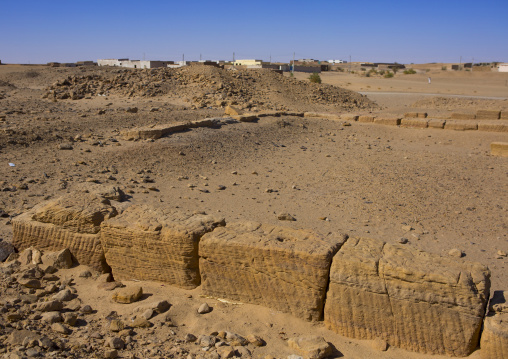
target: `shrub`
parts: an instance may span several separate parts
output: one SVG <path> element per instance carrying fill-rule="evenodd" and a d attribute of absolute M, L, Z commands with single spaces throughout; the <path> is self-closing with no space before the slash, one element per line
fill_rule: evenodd
<path fill-rule="evenodd" d="M 380 70 L 379 73 L 382 77 L 385 73 L 385 70 Z"/>
<path fill-rule="evenodd" d="M 386 78 L 390 78 L 394 77 L 394 73 L 393 73 L 389 71 L 385 73 L 384 76 Z"/>
<path fill-rule="evenodd" d="M 320 83 L 322 82 L 319 74 L 317 73 L 312 73 L 309 77 L 310 82 L 315 83 Z"/>
<path fill-rule="evenodd" d="M 447 66 L 442 66 L 441 70 L 446 71 L 447 70 Z"/>
<path fill-rule="evenodd" d="M 366 71 L 366 69 L 362 67 L 361 70 L 362 71 Z"/>
<path fill-rule="evenodd" d="M 416 71 L 413 69 L 408 69 L 403 72 L 405 74 L 416 74 Z"/>

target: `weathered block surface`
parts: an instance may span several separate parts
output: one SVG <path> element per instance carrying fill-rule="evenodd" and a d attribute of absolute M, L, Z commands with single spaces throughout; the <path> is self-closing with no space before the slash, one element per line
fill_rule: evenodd
<path fill-rule="evenodd" d="M 334 257 L 330 273 L 330 282 L 324 314 L 327 327 L 342 335 L 362 339 L 370 339 L 381 338 L 391 345 L 418 352 L 464 356 L 472 352 L 478 344 L 479 333 L 490 286 L 490 274 L 487 268 L 479 264 L 463 262 L 441 257 L 413 249 L 403 245 L 393 245 L 366 238 L 350 238 Z"/>
<path fill-rule="evenodd" d="M 102 224 L 101 237 L 107 262 L 111 267 L 115 279 L 127 279 L 150 280 L 163 282 L 183 288 L 190 289 L 194 288 L 200 284 L 200 277 L 198 263 L 198 243 L 203 234 L 212 230 L 217 226 L 224 225 L 224 219 L 202 214 L 186 214 L 179 212 L 171 212 L 160 209 L 155 210 L 144 206 L 133 205 L 116 217 Z"/>
<path fill-rule="evenodd" d="M 409 113 L 405 113 L 404 116 L 406 118 L 427 118 L 427 113 L 425 112 L 407 112 Z"/>
<path fill-rule="evenodd" d="M 236 120 L 242 122 L 254 122 L 258 120 L 258 118 L 257 114 L 244 114 L 242 115 L 232 115 L 231 117 Z"/>
<path fill-rule="evenodd" d="M 462 120 L 468 120 L 475 119 L 476 117 L 476 115 L 471 113 L 452 113 L 450 117 L 451 119 Z"/>
<path fill-rule="evenodd" d="M 374 119 L 374 123 L 376 124 L 387 125 L 398 126 L 401 124 L 401 120 L 400 118 L 390 117 L 378 117 Z"/>
<path fill-rule="evenodd" d="M 490 146 L 491 148 L 491 155 L 495 156 L 508 157 L 508 142 L 492 142 Z"/>
<path fill-rule="evenodd" d="M 42 250 L 57 251 L 68 248 L 79 264 L 84 264 L 100 271 L 109 270 L 105 260 L 99 234 L 101 222 L 115 216 L 118 212 L 109 200 L 85 193 L 74 193 L 51 201 L 45 202 L 33 208 L 29 211 L 13 219 L 13 244 L 19 251 L 32 246 Z"/>
<path fill-rule="evenodd" d="M 445 131 L 446 130 L 456 130 L 460 131 L 473 130 L 477 130 L 478 128 L 478 122 L 474 120 L 473 121 L 463 120 L 458 121 L 452 120 L 447 120 L 444 126 Z"/>
<path fill-rule="evenodd" d="M 498 110 L 478 110 L 476 114 L 476 119 L 495 120 L 499 119 L 501 114 L 502 113 Z"/>
<path fill-rule="evenodd" d="M 169 124 L 141 127 L 131 129 L 122 131 L 121 134 L 125 140 L 149 139 L 158 139 L 162 137 L 171 133 L 180 132 L 191 128 L 204 127 L 210 127 L 216 124 L 220 119 L 212 118 L 205 119 L 188 122 L 181 122 Z"/>
<path fill-rule="evenodd" d="M 428 126 L 429 121 L 427 119 L 421 118 L 405 118 L 401 120 L 401 127 L 412 128 L 427 128 Z"/>
<path fill-rule="evenodd" d="M 508 120 L 508 111 L 501 111 L 500 118 L 501 119 Z"/>
<path fill-rule="evenodd" d="M 442 129 L 444 128 L 446 121 L 447 120 L 437 119 L 430 119 L 428 122 L 428 126 L 429 128 Z"/>
<path fill-rule="evenodd" d="M 308 112 L 304 112 L 304 117 L 309 118 L 320 118 L 334 120 L 338 120 L 340 119 L 340 115 L 336 114 L 324 113 Z"/>
<path fill-rule="evenodd" d="M 360 115 L 358 118 L 358 122 L 365 123 L 370 123 L 374 122 L 374 116 L 364 115 Z"/>
<path fill-rule="evenodd" d="M 340 119 L 346 121 L 357 121 L 359 116 L 358 115 L 348 114 L 342 114 L 341 116 L 340 114 Z"/>
<path fill-rule="evenodd" d="M 481 359 L 487 359 L 508 358 L 508 305 L 507 300 L 508 292 L 502 291 L 495 291 L 489 305 L 489 313 L 485 319 L 480 345 L 481 349 Z"/>
<path fill-rule="evenodd" d="M 218 228 L 204 236 L 199 245 L 200 265 L 203 294 L 214 297 L 261 305 L 288 313 L 306 320 L 317 320 L 321 319 L 331 260 L 333 256 L 345 240 L 346 236 L 338 235 L 324 237 L 309 231 L 266 225 L 253 222 L 240 222 Z"/>
<path fill-rule="evenodd" d="M 508 132 L 508 121 L 504 120 L 484 120 L 486 121 L 482 121 L 478 122 L 478 130 L 480 131 L 501 132 Z"/>

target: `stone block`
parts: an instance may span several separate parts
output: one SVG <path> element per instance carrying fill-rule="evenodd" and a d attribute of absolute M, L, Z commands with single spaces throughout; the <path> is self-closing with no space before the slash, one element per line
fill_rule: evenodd
<path fill-rule="evenodd" d="M 328 279 L 328 275 L 332 257 L 344 242 L 346 237 L 342 235 L 332 235 L 325 237 L 309 231 L 262 224 L 251 222 L 240 222 L 218 228 L 204 235 L 199 245 L 200 265 L 202 280 L 202 293 L 207 296 L 260 305 L 287 313 L 306 320 L 321 320 Z"/>
<path fill-rule="evenodd" d="M 225 109 L 225 114 L 231 116 L 236 116 L 244 114 L 244 111 L 237 107 L 236 106 L 228 105 Z"/>
<path fill-rule="evenodd" d="M 483 121 L 479 121 L 478 124 L 478 129 L 479 131 L 500 132 L 508 132 L 508 121 L 504 120 L 485 120 Z"/>
<path fill-rule="evenodd" d="M 340 120 L 340 115 L 327 113 L 306 112 L 305 112 L 304 115 L 305 118 L 317 118 L 335 120 Z"/>
<path fill-rule="evenodd" d="M 158 139 L 172 133 L 181 132 L 192 128 L 205 127 L 212 127 L 218 123 L 220 119 L 214 118 L 208 118 L 189 122 L 180 122 L 168 124 L 140 127 L 127 130 L 121 131 L 121 134 L 125 140 L 154 139 Z"/>
<path fill-rule="evenodd" d="M 492 142 L 490 146 L 491 148 L 491 155 L 495 156 L 508 157 L 508 142 Z"/>
<path fill-rule="evenodd" d="M 405 118 L 401 120 L 401 127 L 410 128 L 427 128 L 428 126 L 429 120 L 421 118 Z"/>
<path fill-rule="evenodd" d="M 460 120 L 471 120 L 476 118 L 476 115 L 471 113 L 452 113 L 450 117 L 451 119 Z"/>
<path fill-rule="evenodd" d="M 501 111 L 500 118 L 500 119 L 504 120 L 508 120 L 508 111 L 505 110 Z"/>
<path fill-rule="evenodd" d="M 344 121 L 350 121 L 352 122 L 357 121 L 359 116 L 358 115 L 348 114 L 342 114 L 341 116 L 340 114 L 340 119 Z"/>
<path fill-rule="evenodd" d="M 224 225 L 224 219 L 202 214 L 186 214 L 175 211 L 157 210 L 144 206 L 133 205 L 116 217 L 102 224 L 101 237 L 107 262 L 111 267 L 115 279 L 126 280 L 132 279 L 157 281 L 167 283 L 181 288 L 190 289 L 197 287 L 200 283 L 200 279 L 198 255 L 198 242 L 205 233 L 211 231 L 217 226 Z"/>
<path fill-rule="evenodd" d="M 386 125 L 398 126 L 401 124 L 401 120 L 400 118 L 390 117 L 377 117 L 373 120 L 375 124 Z"/>
<path fill-rule="evenodd" d="M 427 118 L 427 113 L 423 112 L 407 112 L 409 113 L 405 113 L 404 116 L 406 118 Z"/>
<path fill-rule="evenodd" d="M 501 111 L 497 110 L 478 110 L 476 114 L 476 119 L 487 120 L 495 120 L 500 119 Z"/>
<path fill-rule="evenodd" d="M 494 295 L 489 304 L 489 312 L 485 319 L 480 345 L 480 357 L 483 359 L 487 359 L 508 358 L 508 306 L 507 302 L 508 292 L 504 291 L 495 291 Z"/>
<path fill-rule="evenodd" d="M 330 272 L 330 281 L 324 314 L 325 326 L 344 336 L 361 339 L 383 339 L 390 345 L 417 352 L 458 356 L 467 356 L 476 348 L 490 288 L 490 271 L 480 264 L 442 257 L 414 249 L 406 245 L 394 245 L 367 238 L 349 238 L 336 255 L 333 260 Z"/>
<path fill-rule="evenodd" d="M 428 128 L 443 129 L 445 125 L 446 121 L 447 120 L 437 119 L 430 119 L 428 122 Z"/>
<path fill-rule="evenodd" d="M 375 118 L 374 116 L 366 115 L 360 115 L 358 118 L 358 122 L 363 123 L 373 123 Z"/>
<path fill-rule="evenodd" d="M 257 114 L 246 114 L 244 115 L 232 115 L 231 117 L 236 120 L 242 122 L 255 122 L 259 119 L 258 118 Z"/>
<path fill-rule="evenodd" d="M 447 120 L 444 127 L 445 130 L 455 130 L 460 131 L 473 130 L 477 130 L 478 128 L 478 122 L 475 120 L 467 121 L 469 120 Z"/>
<path fill-rule="evenodd" d="M 100 226 L 102 222 L 117 215 L 117 210 L 109 200 L 85 193 L 73 193 L 57 199 L 45 202 L 36 206 L 29 211 L 13 219 L 13 245 L 19 250 L 31 247 L 54 252 L 69 249 L 73 257 L 79 264 L 83 264 L 101 272 L 109 269 L 106 263 L 100 239 Z"/>

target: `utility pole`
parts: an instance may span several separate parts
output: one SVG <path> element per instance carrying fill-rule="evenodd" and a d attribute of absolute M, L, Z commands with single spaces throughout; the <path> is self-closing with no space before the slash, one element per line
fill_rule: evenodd
<path fill-rule="evenodd" d="M 471 72 L 473 72 L 474 62 L 474 56 L 472 59 L 471 70 Z"/>
<path fill-rule="evenodd" d="M 293 63 L 292 70 L 292 74 L 294 74 L 295 62 L 295 51 L 293 54 Z"/>
<path fill-rule="evenodd" d="M 459 72 L 461 70 L 462 56 L 460 56 L 459 67 Z"/>
<path fill-rule="evenodd" d="M 184 54 L 182 54 L 182 66 L 185 62 L 184 57 Z"/>
<path fill-rule="evenodd" d="M 200 52 L 200 62 L 202 59 L 202 54 Z"/>
<path fill-rule="evenodd" d="M 233 52 L 233 65 L 235 61 L 235 52 Z"/>
<path fill-rule="evenodd" d="M 349 72 L 351 72 L 351 54 L 349 57 Z"/>
<path fill-rule="evenodd" d="M 270 53 L 270 65 L 272 62 L 272 58 Z"/>
<path fill-rule="evenodd" d="M 143 61 L 145 61 L 145 51 L 143 54 Z"/>

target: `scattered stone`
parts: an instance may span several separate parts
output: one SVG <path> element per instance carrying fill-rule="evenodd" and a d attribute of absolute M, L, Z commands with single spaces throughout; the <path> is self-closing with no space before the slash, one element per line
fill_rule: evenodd
<path fill-rule="evenodd" d="M 408 243 L 408 239 L 404 237 L 402 237 L 398 239 L 397 242 L 401 244 L 405 244 Z"/>
<path fill-rule="evenodd" d="M 73 264 L 72 255 L 69 249 L 67 248 L 57 252 L 49 252 L 43 256 L 43 263 L 54 267 L 60 269 L 64 269 L 71 268 Z"/>
<path fill-rule="evenodd" d="M 185 342 L 195 342 L 197 339 L 197 337 L 190 333 L 188 333 L 187 335 L 186 333 L 185 339 L 184 337 Z"/>
<path fill-rule="evenodd" d="M 386 351 L 388 348 L 388 343 L 382 339 L 376 338 L 376 339 L 372 341 L 372 348 L 379 351 Z"/>
<path fill-rule="evenodd" d="M 63 309 L 63 304 L 61 301 L 57 300 L 50 300 L 52 301 L 41 302 L 37 304 L 36 310 L 42 312 L 47 312 L 58 311 Z"/>
<path fill-rule="evenodd" d="M 130 325 L 131 327 L 136 328 L 148 328 L 152 326 L 152 323 L 147 320 L 146 318 L 142 317 L 138 317 L 134 319 L 134 320 Z"/>
<path fill-rule="evenodd" d="M 247 341 L 255 346 L 262 346 L 266 345 L 266 342 L 260 337 L 256 335 L 252 334 L 251 334 L 246 337 Z"/>
<path fill-rule="evenodd" d="M 320 336 L 305 336 L 303 337 L 289 338 L 288 343 L 289 347 L 296 350 L 301 354 L 307 358 L 312 359 L 317 359 L 324 358 L 328 356 L 332 353 L 332 348 L 330 344 L 326 342 L 324 338 Z"/>
<path fill-rule="evenodd" d="M 110 323 L 109 330 L 113 332 L 119 332 L 125 329 L 125 325 L 121 320 L 117 319 L 113 319 Z"/>
<path fill-rule="evenodd" d="M 73 145 L 69 143 L 65 143 L 63 144 L 59 144 L 58 148 L 61 150 L 71 150 L 73 149 Z"/>
<path fill-rule="evenodd" d="M 118 351 L 115 349 L 108 349 L 104 351 L 104 358 L 113 359 L 118 357 Z"/>
<path fill-rule="evenodd" d="M 63 320 L 62 316 L 61 316 L 60 312 L 54 311 L 52 312 L 47 312 L 42 314 L 41 320 L 47 323 L 53 323 L 62 322 Z"/>
<path fill-rule="evenodd" d="M 69 325 L 71 326 L 75 326 L 78 318 L 78 314 L 73 312 L 66 312 L 62 314 L 63 320 L 64 323 Z"/>
<path fill-rule="evenodd" d="M 90 305 L 86 305 L 82 307 L 80 311 L 81 311 L 81 313 L 85 314 L 89 314 L 93 313 L 93 310 L 91 306 Z"/>
<path fill-rule="evenodd" d="M 89 278 L 93 275 L 92 274 L 89 270 L 85 270 L 79 274 L 79 277 L 85 278 Z"/>
<path fill-rule="evenodd" d="M 461 249 L 453 248 L 448 253 L 450 256 L 460 258 L 464 255 L 463 251 L 459 250 Z"/>
<path fill-rule="evenodd" d="M 197 311 L 199 314 L 203 314 L 210 313 L 212 310 L 207 303 L 202 303 L 204 304 L 201 304 Z"/>
<path fill-rule="evenodd" d="M 62 290 L 53 296 L 52 299 L 64 302 L 72 300 L 74 297 L 74 295 L 71 290 L 67 288 L 67 289 Z"/>
<path fill-rule="evenodd" d="M 291 215 L 292 214 L 286 213 L 281 213 L 277 215 L 277 219 L 283 221 L 296 221 L 296 218 Z"/>
<path fill-rule="evenodd" d="M 4 241 L 0 239 L 0 262 L 2 262 L 6 260 L 11 254 L 15 253 L 15 249 L 13 245 L 11 243 Z"/>
<path fill-rule="evenodd" d="M 64 325 L 60 323 L 54 323 L 51 325 L 51 329 L 57 333 L 66 334 L 66 335 L 71 333 L 71 330 Z"/>
<path fill-rule="evenodd" d="M 127 287 L 119 290 L 113 294 L 112 298 L 114 302 L 125 304 L 129 304 L 137 301 L 142 297 L 143 293 L 142 287 L 138 286 L 133 286 L 135 287 Z"/>
<path fill-rule="evenodd" d="M 120 338 L 116 337 L 108 337 L 105 342 L 105 346 L 114 349 L 123 349 L 125 345 L 124 341 Z"/>

